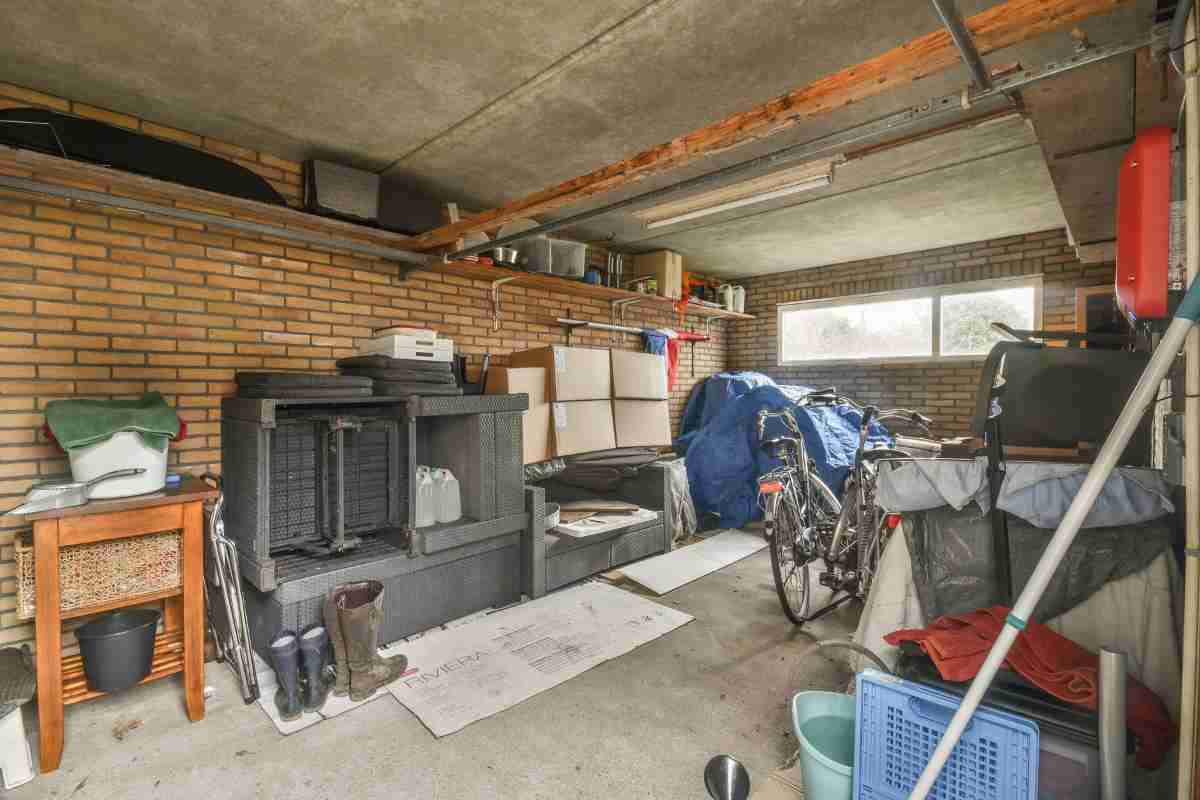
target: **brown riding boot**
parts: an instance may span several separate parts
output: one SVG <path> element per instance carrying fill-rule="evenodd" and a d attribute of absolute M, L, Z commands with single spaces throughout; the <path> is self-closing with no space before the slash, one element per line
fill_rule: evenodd
<path fill-rule="evenodd" d="M 323 606 L 323 618 L 326 629 L 333 647 L 335 659 L 335 682 L 331 693 L 336 697 L 345 697 L 349 692 L 350 670 L 346 654 L 346 648 L 340 626 L 335 596 L 338 590 L 337 588 L 326 596 Z M 339 589 L 347 589 L 362 584 L 346 584 Z"/>
<path fill-rule="evenodd" d="M 380 657 L 377 650 L 379 630 L 383 616 L 383 584 L 377 581 L 366 581 L 339 587 L 333 593 L 350 673 L 349 697 L 353 701 L 363 700 L 373 695 L 377 689 L 399 678 L 407 668 L 407 659 L 403 655 L 386 658 Z"/>

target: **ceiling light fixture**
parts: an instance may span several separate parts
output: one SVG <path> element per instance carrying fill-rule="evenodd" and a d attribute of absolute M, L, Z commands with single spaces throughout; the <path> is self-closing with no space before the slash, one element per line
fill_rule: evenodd
<path fill-rule="evenodd" d="M 807 191 L 830 186 L 833 182 L 834 165 L 840 158 L 810 163 L 646 209 L 633 212 L 635 217 L 644 222 L 647 229 L 657 228 Z"/>

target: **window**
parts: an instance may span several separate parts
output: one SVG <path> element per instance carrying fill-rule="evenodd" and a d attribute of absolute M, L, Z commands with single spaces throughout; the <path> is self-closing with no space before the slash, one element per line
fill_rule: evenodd
<path fill-rule="evenodd" d="M 831 300 L 781 304 L 778 309 L 780 363 L 860 361 L 923 360 L 946 358 L 978 358 L 986 355 L 994 343 L 1003 338 L 989 328 L 992 322 L 1003 322 L 1016 329 L 1037 329 L 1041 322 L 1041 276 L 934 287 Z"/>

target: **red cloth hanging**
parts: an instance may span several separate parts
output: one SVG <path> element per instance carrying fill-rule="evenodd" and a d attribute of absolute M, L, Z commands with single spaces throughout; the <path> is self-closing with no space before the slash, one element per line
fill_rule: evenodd
<path fill-rule="evenodd" d="M 1095 711 L 1098 704 L 1098 656 L 1039 623 L 1030 622 L 1018 635 L 1006 658 L 1006 665 L 1046 692 L 1062 700 Z M 942 616 L 926 629 L 906 629 L 893 632 L 883 638 L 894 647 L 905 641 L 915 641 L 933 661 L 944 680 L 965 683 L 975 677 L 1004 625 L 1010 609 L 1001 605 L 964 614 Z M 1156 769 L 1176 740 L 1177 731 L 1158 696 L 1134 678 L 1129 677 L 1127 683 L 1127 723 L 1141 740 L 1136 759 L 1139 767 Z"/>

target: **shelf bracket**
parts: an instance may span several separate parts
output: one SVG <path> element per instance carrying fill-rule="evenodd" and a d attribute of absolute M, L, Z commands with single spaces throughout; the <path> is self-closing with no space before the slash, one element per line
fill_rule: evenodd
<path fill-rule="evenodd" d="M 705 336 L 707 337 L 711 336 L 712 325 L 719 321 L 721 319 L 717 317 L 705 317 Z"/>
<path fill-rule="evenodd" d="M 612 324 L 615 326 L 624 326 L 626 318 L 626 309 L 642 302 L 643 298 L 639 297 L 623 298 L 612 301 Z M 610 335 L 610 340 L 615 343 L 618 339 L 618 333 L 614 330 Z"/>
<path fill-rule="evenodd" d="M 501 310 L 502 288 L 505 284 L 518 280 L 521 276 L 507 276 L 495 280 L 491 282 L 491 299 L 493 331 L 499 331 L 501 326 Z"/>

